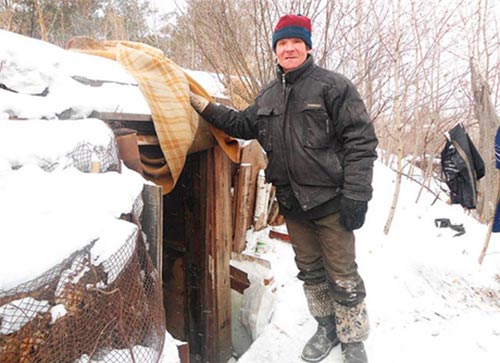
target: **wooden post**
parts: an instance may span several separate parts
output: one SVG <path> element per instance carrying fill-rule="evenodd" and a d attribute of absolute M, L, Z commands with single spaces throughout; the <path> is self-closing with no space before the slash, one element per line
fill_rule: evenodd
<path fill-rule="evenodd" d="M 489 244 L 490 239 L 491 237 L 493 225 L 493 218 L 488 225 L 488 229 L 484 244 L 482 249 L 478 260 L 479 264 L 482 264 L 484 258 L 486 254 Z"/>
<path fill-rule="evenodd" d="M 257 181 L 257 187 L 255 204 L 254 221 L 254 230 L 257 231 L 261 230 L 266 227 L 267 223 L 268 209 L 269 201 L 269 197 L 271 189 L 271 184 L 265 182 L 265 177 L 264 170 L 260 170 Z"/>
<path fill-rule="evenodd" d="M 260 145 L 257 140 L 253 140 L 243 147 L 241 154 L 241 164 L 246 164 L 248 163 L 252 165 L 252 170 L 250 179 L 249 190 L 249 209 L 246 224 L 246 228 L 250 228 L 253 223 L 254 210 L 255 206 L 256 190 L 257 179 L 259 170 L 266 168 L 267 162 L 265 153 Z"/>
<path fill-rule="evenodd" d="M 232 355 L 231 332 L 231 306 L 230 283 L 230 261 L 232 242 L 232 233 L 231 200 L 230 191 L 231 185 L 230 160 L 218 145 L 208 152 L 207 185 L 208 190 L 207 201 L 207 290 L 206 294 L 207 328 L 207 351 L 205 362 L 215 363 L 228 361 Z"/>
<path fill-rule="evenodd" d="M 149 252 L 152 260 L 158 272 L 159 276 L 162 276 L 163 237 L 163 194 L 162 187 L 157 185 L 151 185 L 145 184 L 143 190 L 142 195 L 144 203 L 144 209 L 141 222 L 142 228 L 147 237 L 147 241 L 149 244 Z"/>
<path fill-rule="evenodd" d="M 190 362 L 189 351 L 189 344 L 186 342 L 184 342 L 176 346 L 177 347 L 180 361 L 180 363 L 188 363 Z"/>
<path fill-rule="evenodd" d="M 249 190 L 252 167 L 252 164 L 241 164 L 239 169 L 237 189 L 237 193 L 235 196 L 236 201 L 235 206 L 235 228 L 233 243 L 233 252 L 241 253 L 245 249 L 246 243 L 245 236 L 246 238 L 246 232 L 248 228 L 247 221 L 250 208 L 249 203 Z"/>
<path fill-rule="evenodd" d="M 488 230 L 483 247 L 478 260 L 479 264 L 483 264 L 482 263 L 487 251 L 493 228 L 494 220 L 496 209 L 500 200 L 500 179 L 499 177 L 499 182 L 497 186 L 497 193 L 495 207 L 493 214 L 493 216 L 488 226 Z"/>
<path fill-rule="evenodd" d="M 248 278 L 248 274 L 242 270 L 234 266 L 230 266 L 231 280 L 231 288 L 236 291 L 237 291 L 242 294 L 244 293 L 244 290 L 250 286 L 250 282 Z"/>

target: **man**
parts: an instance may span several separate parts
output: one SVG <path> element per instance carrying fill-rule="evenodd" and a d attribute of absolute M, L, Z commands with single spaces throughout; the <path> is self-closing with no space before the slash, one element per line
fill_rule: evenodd
<path fill-rule="evenodd" d="M 363 341 L 368 337 L 369 325 L 364 300 L 366 292 L 355 261 L 355 241 L 353 231 L 363 225 L 368 203 L 372 194 L 372 174 L 378 141 L 363 102 L 353 84 L 342 75 L 317 67 L 311 54 L 311 19 L 300 15 L 284 15 L 278 22 L 273 33 L 272 44 L 278 60 L 277 78 L 265 87 L 250 106 L 241 112 L 210 102 L 191 93 L 191 103 L 204 119 L 233 136 L 244 139 L 257 138 L 269 157 L 265 178 L 274 185 L 281 212 L 284 216 L 296 256 L 295 260 L 300 272 L 298 276 L 304 283 L 304 289 L 310 311 L 318 323 L 318 330 L 303 348 L 302 357 L 307 362 L 318 362 L 326 357 L 334 346 L 340 343 L 345 363 L 367 362 Z"/>

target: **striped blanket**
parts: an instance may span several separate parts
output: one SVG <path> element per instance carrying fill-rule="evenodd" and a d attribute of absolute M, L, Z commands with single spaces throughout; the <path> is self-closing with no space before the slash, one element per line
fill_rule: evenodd
<path fill-rule="evenodd" d="M 200 119 L 190 104 L 189 97 L 189 90 L 205 97 L 210 101 L 214 102 L 211 96 L 194 80 L 179 67 L 165 56 L 161 50 L 141 43 L 125 41 L 110 41 L 98 42 L 88 37 L 77 37 L 68 42 L 67 48 L 72 50 L 105 57 L 119 62 L 136 80 L 142 93 L 147 101 L 150 108 L 155 129 L 166 164 L 146 167 L 144 171 L 147 177 L 156 183 L 163 186 L 164 193 L 170 192 L 175 185 L 184 166 L 188 152 L 197 143 L 195 139 L 200 133 Z M 217 142 L 233 162 L 239 162 L 240 152 L 239 143 L 220 130 L 209 125 L 210 131 Z"/>

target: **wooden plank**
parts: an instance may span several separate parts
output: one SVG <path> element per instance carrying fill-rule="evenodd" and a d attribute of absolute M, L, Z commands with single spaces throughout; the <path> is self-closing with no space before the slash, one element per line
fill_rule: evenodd
<path fill-rule="evenodd" d="M 254 211 L 255 207 L 256 187 L 258 173 L 260 169 L 265 169 L 267 165 L 267 159 L 265 153 L 262 148 L 260 144 L 256 140 L 252 140 L 242 148 L 240 164 L 246 164 L 248 163 L 252 165 L 252 170 L 249 188 L 249 211 L 246 224 L 248 229 L 252 225 L 253 221 Z"/>
<path fill-rule="evenodd" d="M 113 121 L 125 121 L 146 122 L 152 122 L 153 120 L 151 114 L 124 113 L 112 112 L 103 112 L 93 111 L 89 117 L 93 118 L 97 118 L 106 121 L 106 120 Z"/>
<path fill-rule="evenodd" d="M 144 206 L 141 224 L 143 230 L 147 237 L 147 241 L 149 245 L 149 252 L 152 260 L 158 272 L 159 276 L 162 276 L 163 235 L 163 187 L 156 185 L 150 185 L 146 184 L 143 189 L 142 196 L 144 202 Z"/>
<path fill-rule="evenodd" d="M 139 146 L 154 145 L 159 145 L 159 141 L 156 135 L 137 134 L 137 138 L 138 144 Z"/>
<path fill-rule="evenodd" d="M 206 246 L 206 203 L 207 197 L 206 174 L 206 152 L 201 152 L 188 156 L 185 169 L 189 170 L 190 182 L 185 184 L 187 189 L 186 208 L 186 238 L 189 248 L 189 283 L 188 302 L 190 309 L 190 350 L 194 357 L 204 357 L 206 349 L 205 345 L 206 325 L 204 299 L 204 294 L 206 289 L 204 273 L 207 269 Z M 200 360 L 195 358 L 194 361 Z"/>
<path fill-rule="evenodd" d="M 208 316 L 207 352 L 206 361 L 215 363 L 220 362 L 226 362 L 232 357 L 231 330 L 231 306 L 230 283 L 230 271 L 229 266 L 232 243 L 231 208 L 231 198 L 230 194 L 231 182 L 230 172 L 231 168 L 231 161 L 219 146 L 209 151 L 209 164 L 207 180 L 208 185 L 207 208 L 208 221 L 207 226 L 207 253 L 208 263 L 207 296 L 209 300 L 207 304 L 209 318 Z"/>
<path fill-rule="evenodd" d="M 234 266 L 231 265 L 230 268 L 231 285 L 231 289 L 238 291 L 239 293 L 243 293 L 245 289 L 249 287 L 250 285 L 250 281 L 249 281 L 247 273 Z"/>
<path fill-rule="evenodd" d="M 250 208 L 249 202 L 250 186 L 252 168 L 251 164 L 240 164 L 237 187 L 234 189 L 238 191 L 235 196 L 235 214 L 233 246 L 232 249 L 235 252 L 240 253 L 246 248 L 246 233 L 248 229 L 247 221 Z"/>
<path fill-rule="evenodd" d="M 154 123 L 151 121 L 134 121 L 122 120 L 122 121 L 103 119 L 103 121 L 110 126 L 113 130 L 122 129 L 131 129 L 137 131 L 138 133 L 142 133 L 154 135 L 155 131 Z"/>
<path fill-rule="evenodd" d="M 277 239 L 286 242 L 291 242 L 291 238 L 290 238 L 289 234 L 271 229 L 269 232 L 268 236 L 271 238 Z"/>
<path fill-rule="evenodd" d="M 207 190 L 206 181 L 206 163 L 200 161 L 206 160 L 206 153 L 200 152 L 189 156 L 176 186 L 170 193 L 164 196 L 164 247 L 170 256 L 181 256 L 184 264 L 182 274 L 176 270 L 184 284 L 184 289 L 181 294 L 183 298 L 176 296 L 165 296 L 167 311 L 171 310 L 177 312 L 176 318 L 180 321 L 171 322 L 171 325 L 180 325 L 178 331 L 182 330 L 182 340 L 189 342 L 189 349 L 192 361 L 204 361 L 207 349 L 206 337 L 207 325 L 207 312 L 205 298 L 207 288 L 206 277 L 206 235 L 205 231 Z M 169 284 L 177 286 L 179 282 L 164 279 Z M 179 293 L 174 290 L 167 290 L 171 293 Z M 171 266 L 167 266 L 163 269 L 168 270 Z"/>
<path fill-rule="evenodd" d="M 267 224 L 272 226 L 282 224 L 279 212 L 279 206 L 277 201 L 274 197 L 270 200 L 270 204 L 268 217 Z M 272 191 L 272 195 L 275 195 L 275 188 L 273 185 L 272 190 L 274 193 Z"/>
<path fill-rule="evenodd" d="M 215 206 L 215 178 L 213 150 L 209 150 L 206 154 L 206 159 L 204 163 L 206 194 L 206 202 L 205 207 L 206 223 L 205 227 L 206 233 L 206 250 L 205 259 L 206 263 L 204 272 L 203 301 L 204 305 L 203 310 L 206 315 L 203 320 L 205 322 L 203 352 L 203 362 L 216 363 L 216 336 L 215 327 L 216 323 L 215 290 L 215 280 L 213 262 L 213 251 L 215 243 L 215 214 L 214 210 Z"/>
<path fill-rule="evenodd" d="M 217 344 L 217 362 L 227 362 L 232 356 L 231 319 L 230 265 L 230 260 L 232 245 L 231 202 L 231 162 L 229 158 L 220 147 L 214 147 L 214 171 L 216 174 L 216 199 L 215 212 L 216 240 L 214 257 L 214 270 L 216 274 L 216 282 L 217 300 L 216 304 L 217 310 L 217 328 L 218 333 Z"/>
<path fill-rule="evenodd" d="M 254 230 L 259 231 L 267 226 L 268 210 L 270 194 L 272 187 L 270 183 L 265 183 L 265 177 L 264 172 L 265 171 L 261 170 L 258 175 L 256 193 L 255 203 L 254 220 Z"/>
<path fill-rule="evenodd" d="M 186 265 L 184 256 L 173 250 L 166 249 L 164 256 L 163 294 L 164 304 L 166 312 L 166 323 L 167 329 L 172 336 L 179 340 L 186 341 L 188 337 L 186 333 L 187 329 L 188 320 L 186 315 L 187 307 L 186 280 Z"/>
<path fill-rule="evenodd" d="M 190 362 L 189 355 L 189 344 L 186 342 L 182 342 L 182 343 L 177 345 L 178 352 L 180 361 L 180 363 L 188 363 Z"/>

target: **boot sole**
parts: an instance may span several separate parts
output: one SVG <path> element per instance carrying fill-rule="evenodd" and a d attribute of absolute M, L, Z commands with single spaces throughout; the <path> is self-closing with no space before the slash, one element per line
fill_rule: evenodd
<path fill-rule="evenodd" d="M 308 358 L 301 355 L 301 359 L 302 359 L 307 362 L 316 363 L 314 362 L 319 362 L 327 357 L 330 353 L 333 348 L 340 344 L 340 342 L 337 338 L 325 353 L 321 356 L 317 358 Z"/>

